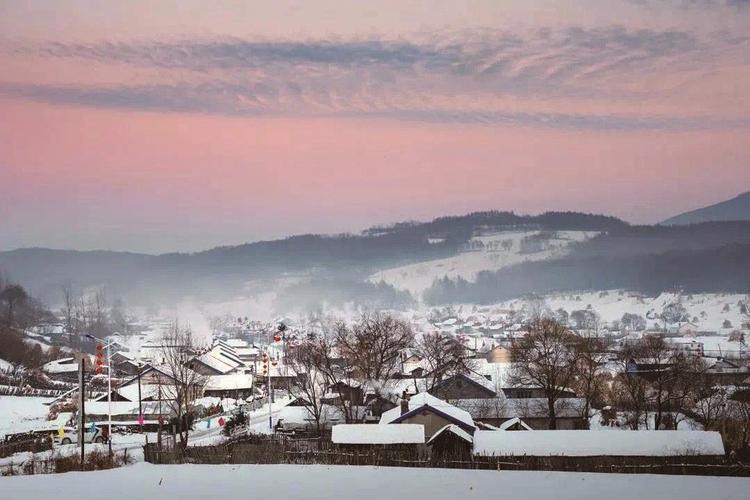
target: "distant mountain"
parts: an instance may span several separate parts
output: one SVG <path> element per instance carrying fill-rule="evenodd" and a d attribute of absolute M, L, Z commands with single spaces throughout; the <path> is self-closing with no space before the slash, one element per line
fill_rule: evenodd
<path fill-rule="evenodd" d="M 156 255 L 95 251 L 87 252 L 33 248 L 0 252 L 0 269 L 50 305 L 59 303 L 61 284 L 70 283 L 77 289 L 103 285 L 108 296 L 125 298 L 130 304 L 161 303 L 178 300 L 186 296 L 210 299 L 235 296 L 251 282 L 261 291 L 282 276 L 312 276 L 338 295 L 377 293 L 388 301 L 398 296 L 388 291 L 362 286 L 363 279 L 380 269 L 456 255 L 475 233 L 495 230 L 528 229 L 549 231 L 572 230 L 605 232 L 622 230 L 629 225 L 615 217 L 569 212 L 550 212 L 539 215 L 518 215 L 511 212 L 487 211 L 458 216 L 441 217 L 429 222 L 407 222 L 367 229 L 360 234 L 326 235 L 301 235 L 273 241 L 266 241 L 217 248 L 193 254 L 179 253 Z"/>
<path fill-rule="evenodd" d="M 661 225 L 683 225 L 713 221 L 739 221 L 750 220 L 750 192 L 746 192 L 732 199 L 702 208 L 683 213 L 663 221 Z"/>

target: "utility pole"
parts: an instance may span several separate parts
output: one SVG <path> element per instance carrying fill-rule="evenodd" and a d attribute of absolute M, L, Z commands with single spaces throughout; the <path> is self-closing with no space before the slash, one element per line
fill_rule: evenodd
<path fill-rule="evenodd" d="M 112 414 L 111 403 L 112 391 L 111 380 L 112 370 L 111 347 L 111 342 L 112 341 L 108 342 L 106 347 L 107 351 L 107 361 L 108 383 L 108 431 L 107 436 L 109 455 L 112 456 Z"/>
<path fill-rule="evenodd" d="M 158 448 L 161 452 L 162 444 L 162 427 L 163 423 L 162 412 L 162 402 L 161 379 L 161 374 L 157 372 L 158 394 L 158 410 L 159 414 L 158 419 L 158 431 L 157 438 Z"/>
<path fill-rule="evenodd" d="M 267 384 L 268 392 L 267 396 L 268 402 L 268 407 L 269 429 L 273 432 L 272 415 L 272 394 L 273 392 L 271 386 L 271 361 L 270 357 L 271 337 L 271 333 L 269 332 L 267 347 L 268 353 L 266 364 L 267 368 Z"/>
<path fill-rule="evenodd" d="M 140 433 L 143 434 L 143 424 L 144 418 L 142 410 L 141 384 L 141 365 L 139 361 L 138 368 L 138 375 L 137 379 L 138 383 L 138 395 L 139 421 Z"/>
<path fill-rule="evenodd" d="M 85 437 L 85 381 L 84 377 L 85 373 L 85 354 L 81 352 L 79 363 L 79 397 L 80 395 L 79 404 L 79 413 L 78 438 L 80 446 L 80 466 L 81 470 L 84 470 L 85 458 L 85 451 L 84 447 Z"/>

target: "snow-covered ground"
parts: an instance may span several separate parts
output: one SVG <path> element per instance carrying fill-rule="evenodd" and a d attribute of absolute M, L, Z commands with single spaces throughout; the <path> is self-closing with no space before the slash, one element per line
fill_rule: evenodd
<path fill-rule="evenodd" d="M 502 498 L 507 500 L 518 499 L 603 499 L 613 500 L 634 498 L 695 500 L 718 499 L 746 499 L 750 486 L 750 479 L 687 476 L 605 474 L 548 472 L 482 471 L 473 470 L 305 465 L 163 465 L 136 464 L 132 466 L 108 471 L 0 478 L 0 489 L 4 499 L 54 498 L 58 500 L 89 498 L 93 495 L 111 499 L 179 498 L 184 499 L 231 498 L 378 499 L 405 499 L 426 498 L 438 500 Z"/>
<path fill-rule="evenodd" d="M 505 231 L 476 237 L 470 240 L 467 250 L 451 257 L 417 263 L 381 271 L 371 276 L 370 280 L 375 282 L 384 281 L 399 289 L 407 290 L 417 296 L 432 285 L 435 279 L 446 277 L 453 278 L 461 277 L 469 281 L 475 280 L 478 273 L 482 271 L 495 271 L 521 262 L 543 260 L 562 257 L 569 251 L 569 246 L 573 243 L 587 240 L 595 236 L 596 232 L 572 231 L 558 231 L 550 233 L 552 236 L 539 251 L 524 253 L 522 241 L 526 238 L 538 235 L 540 231 Z"/>
<path fill-rule="evenodd" d="M 45 428 L 53 424 L 47 420 L 47 418 L 49 408 L 44 403 L 50 402 L 52 398 L 8 396 L 0 396 L 0 438 L 6 434 L 41 429 Z"/>
<path fill-rule="evenodd" d="M 11 363 L 1 358 L 0 359 L 0 372 L 7 372 L 12 371 L 13 367 Z"/>

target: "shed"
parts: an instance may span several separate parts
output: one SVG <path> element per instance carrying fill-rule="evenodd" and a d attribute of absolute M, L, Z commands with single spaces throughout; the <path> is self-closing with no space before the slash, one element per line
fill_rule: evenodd
<path fill-rule="evenodd" d="M 417 424 L 389 425 L 365 424 L 339 424 L 332 427 L 332 443 L 342 445 L 386 445 L 425 444 L 424 426 Z"/>
<path fill-rule="evenodd" d="M 468 460 L 471 456 L 473 439 L 471 435 L 456 425 L 452 424 L 448 424 L 436 432 L 428 441 L 427 445 L 431 450 L 433 457 L 448 457 L 454 460 Z"/>
<path fill-rule="evenodd" d="M 479 430 L 474 433 L 474 456 L 563 456 L 580 457 L 603 456 L 625 456 L 660 457 L 690 455 L 702 455 L 715 456 L 724 455 L 724 446 L 719 432 L 693 431 L 578 431 L 553 430 L 528 432 L 504 432 Z"/>

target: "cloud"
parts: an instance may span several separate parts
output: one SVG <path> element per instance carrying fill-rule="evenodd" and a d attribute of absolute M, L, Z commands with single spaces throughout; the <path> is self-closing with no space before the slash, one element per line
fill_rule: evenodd
<path fill-rule="evenodd" d="M 638 128 L 693 128 L 696 124 L 690 121 L 525 113 L 486 109 L 486 102 L 509 97 L 522 99 L 593 98 L 634 101 L 672 92 L 671 83 L 645 89 L 642 79 L 659 75 L 689 74 L 694 81 L 728 64 L 750 64 L 750 36 L 721 33 L 701 37 L 685 31 L 630 30 L 618 25 L 599 28 L 538 29 L 521 32 L 478 30 L 449 33 L 425 33 L 406 39 L 313 40 L 301 41 L 224 38 L 92 43 L 49 43 L 39 46 L 14 46 L 15 55 L 34 55 L 59 61 L 125 67 L 140 80 L 96 86 L 83 81 L 66 85 L 0 84 L 0 93 L 57 104 L 128 109 L 242 115 L 375 116 L 407 120 L 497 124 L 510 123 L 571 128 L 633 129 Z M 740 121 L 716 123 L 712 126 L 746 126 Z"/>
<path fill-rule="evenodd" d="M 149 111 L 187 112 L 239 116 L 283 115 L 328 118 L 390 119 L 409 122 L 537 127 L 576 130 L 632 131 L 639 130 L 655 130 L 670 131 L 740 129 L 750 128 L 750 119 L 725 119 L 619 115 L 614 114 L 596 115 L 556 113 L 536 113 L 501 111 L 485 111 L 454 109 L 425 109 L 402 107 L 369 107 L 362 109 L 343 109 L 335 112 L 322 107 L 317 110 L 288 109 L 271 111 L 263 103 L 263 99 L 256 94 L 249 93 L 247 87 L 222 85 L 191 87 L 187 85 L 165 86 L 88 88 L 0 84 L 0 94 L 22 97 L 45 103 Z"/>

